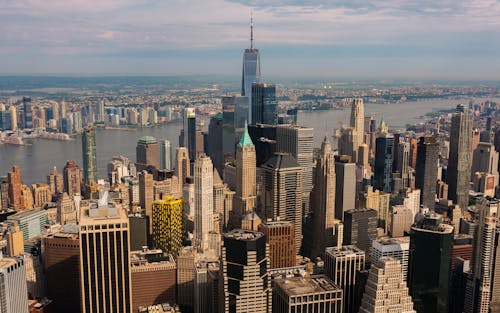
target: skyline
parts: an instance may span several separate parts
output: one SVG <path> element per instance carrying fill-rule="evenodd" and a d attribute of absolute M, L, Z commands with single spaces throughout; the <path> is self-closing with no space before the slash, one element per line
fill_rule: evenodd
<path fill-rule="evenodd" d="M 215 0 L 209 2 L 174 0 L 167 3 L 153 0 L 99 1 L 85 1 L 81 0 L 61 1 L 22 0 L 18 1 L 0 0 L 0 13 L 5 29 L 0 35 L 0 64 L 3 75 L 41 75 L 45 74 L 66 75 L 228 75 L 240 72 L 243 50 L 250 45 L 250 15 L 252 11 L 255 21 L 255 47 L 260 50 L 263 69 L 263 78 L 285 76 L 350 79 L 392 78 L 435 79 L 500 79 L 499 42 L 493 39 L 500 37 L 500 0 L 442 1 L 397 1 L 363 0 L 356 1 L 292 0 L 271 1 Z"/>

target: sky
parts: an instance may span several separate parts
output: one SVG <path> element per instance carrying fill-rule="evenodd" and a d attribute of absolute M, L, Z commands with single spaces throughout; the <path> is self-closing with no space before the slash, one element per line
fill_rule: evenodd
<path fill-rule="evenodd" d="M 263 77 L 355 79 L 374 78 L 481 80 L 500 80 L 500 0 L 0 0 L 0 75 L 48 74 L 71 75 L 241 75 L 242 51 L 249 46 L 249 21 L 252 13 L 255 20 L 255 45 L 260 51 Z"/>

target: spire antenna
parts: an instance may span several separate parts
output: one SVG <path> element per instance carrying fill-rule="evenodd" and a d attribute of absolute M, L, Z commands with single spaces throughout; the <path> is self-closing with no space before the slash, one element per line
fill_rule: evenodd
<path fill-rule="evenodd" d="M 250 49 L 253 49 L 253 29 L 254 25 L 253 16 L 253 12 L 251 12 L 251 16 L 250 31 Z"/>

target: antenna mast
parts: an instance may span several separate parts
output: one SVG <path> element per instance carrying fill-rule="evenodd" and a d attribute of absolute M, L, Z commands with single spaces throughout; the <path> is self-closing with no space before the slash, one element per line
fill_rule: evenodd
<path fill-rule="evenodd" d="M 254 25 L 253 16 L 253 12 L 252 11 L 251 16 L 250 31 L 251 29 L 250 36 L 251 34 L 250 40 L 251 46 L 250 44 L 250 49 L 253 49 L 253 29 Z"/>

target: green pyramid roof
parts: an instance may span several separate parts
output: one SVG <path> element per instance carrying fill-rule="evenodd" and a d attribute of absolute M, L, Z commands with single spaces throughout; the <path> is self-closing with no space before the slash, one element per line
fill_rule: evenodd
<path fill-rule="evenodd" d="M 243 147 L 250 146 L 254 146 L 254 145 L 249 135 L 248 131 L 247 122 L 245 121 L 244 133 L 243 134 L 240 139 L 239 144 L 239 145 Z"/>

